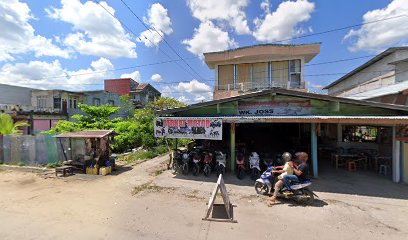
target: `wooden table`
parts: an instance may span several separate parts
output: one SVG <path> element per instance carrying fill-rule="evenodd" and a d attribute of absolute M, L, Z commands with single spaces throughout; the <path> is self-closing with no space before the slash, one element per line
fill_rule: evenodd
<path fill-rule="evenodd" d="M 343 154 L 334 153 L 332 154 L 331 163 L 335 165 L 336 169 L 338 169 L 339 165 L 339 160 L 341 160 L 347 158 L 351 159 L 360 158 L 364 158 L 365 164 L 366 167 L 367 158 L 364 156 L 357 154 L 349 154 L 341 153 Z"/>
<path fill-rule="evenodd" d="M 63 175 L 65 178 L 66 174 L 68 174 L 72 175 L 73 173 L 73 167 L 71 166 L 63 166 L 61 167 L 56 167 L 55 170 L 55 175 L 57 176 L 58 173 L 62 173 L 62 177 Z"/>

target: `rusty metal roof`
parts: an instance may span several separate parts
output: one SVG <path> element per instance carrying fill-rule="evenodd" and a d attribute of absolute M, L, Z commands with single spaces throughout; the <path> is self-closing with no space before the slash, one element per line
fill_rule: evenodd
<path fill-rule="evenodd" d="M 75 132 L 65 133 L 57 135 L 54 137 L 61 138 L 103 138 L 110 135 L 115 135 L 115 132 L 112 130 L 83 130 L 85 131 Z"/>

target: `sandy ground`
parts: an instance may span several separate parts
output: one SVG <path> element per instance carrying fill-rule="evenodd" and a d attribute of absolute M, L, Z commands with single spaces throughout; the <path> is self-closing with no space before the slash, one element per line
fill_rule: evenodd
<path fill-rule="evenodd" d="M 0 170 L 0 239 L 232 239 L 284 239 L 296 237 L 306 239 L 408 239 L 408 185 L 395 184 L 383 179 L 370 185 L 359 182 L 351 175 L 346 178 L 352 181 L 330 180 L 343 191 L 334 191 L 330 181 L 323 176 L 314 182 L 315 192 L 319 197 L 314 206 L 300 206 L 288 200 L 269 208 L 265 205 L 266 196 L 255 196 L 251 181 L 237 181 L 234 176 L 226 176 L 227 187 L 232 202 L 238 206 L 234 210 L 234 215 L 238 223 L 226 223 L 202 221 L 205 211 L 208 198 L 216 180 L 215 174 L 211 178 L 173 176 L 170 171 L 159 172 L 161 164 L 168 157 L 161 157 L 137 165 L 128 171 L 105 177 L 99 176 L 79 175 L 63 178 L 45 178 L 43 174 L 11 170 Z M 353 194 L 356 188 L 364 188 L 359 195 Z M 135 187 L 140 191 L 134 195 Z"/>

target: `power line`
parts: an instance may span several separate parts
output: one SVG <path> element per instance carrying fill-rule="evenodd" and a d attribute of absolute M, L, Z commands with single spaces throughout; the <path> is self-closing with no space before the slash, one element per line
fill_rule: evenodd
<path fill-rule="evenodd" d="M 137 15 L 125 2 L 124 0 L 120 0 L 128 9 L 138 20 L 138 21 L 142 23 L 142 24 L 148 31 L 152 32 L 151 29 L 153 29 L 161 38 L 172 51 L 188 66 L 199 78 L 203 79 L 197 71 L 191 67 L 189 63 L 183 59 L 179 53 L 173 48 L 159 31 L 154 28 L 154 26 L 147 26 Z"/>
<path fill-rule="evenodd" d="M 141 40 L 140 37 L 139 37 L 132 31 L 130 27 L 129 27 L 115 16 L 107 9 L 101 4 L 99 0 L 93 0 L 96 1 L 98 5 L 104 9 L 109 15 L 115 19 L 121 24 L 130 32 L 132 33 L 134 37 L 139 39 L 140 40 Z M 165 52 L 165 51 L 160 48 L 158 48 L 160 52 L 161 52 L 171 60 L 173 60 L 170 56 L 170 55 Z M 183 70 L 190 74 L 191 76 L 196 77 L 192 75 L 191 72 L 187 71 L 186 69 L 176 62 L 176 66 L 177 65 Z M 150 39 L 145 36 L 144 36 L 146 40 L 147 40 L 153 45 L 155 45 Z"/>

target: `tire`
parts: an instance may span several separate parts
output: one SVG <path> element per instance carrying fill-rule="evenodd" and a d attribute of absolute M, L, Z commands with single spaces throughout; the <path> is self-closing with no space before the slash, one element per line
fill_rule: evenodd
<path fill-rule="evenodd" d="M 254 186 L 257 193 L 258 194 L 260 194 L 265 195 L 269 193 L 269 189 L 268 185 L 264 184 L 260 182 L 255 182 L 255 185 Z"/>
<path fill-rule="evenodd" d="M 183 164 L 182 169 L 182 171 L 183 175 L 187 175 L 189 171 L 188 164 Z"/>
<path fill-rule="evenodd" d="M 225 167 L 223 165 L 219 165 L 217 169 L 217 177 L 221 174 L 225 175 Z"/>
<path fill-rule="evenodd" d="M 314 201 L 314 196 L 313 192 L 309 189 L 308 188 L 304 188 L 303 190 L 302 188 L 302 192 L 301 201 L 302 203 L 308 205 L 312 205 Z"/>
<path fill-rule="evenodd" d="M 259 170 L 257 168 L 253 168 L 251 172 L 251 179 L 254 180 L 258 179 L 259 177 Z"/>
<path fill-rule="evenodd" d="M 209 176 L 211 172 L 211 171 L 210 167 L 207 163 L 204 167 L 203 171 L 205 176 L 208 177 L 209 177 Z"/>
<path fill-rule="evenodd" d="M 177 173 L 179 168 L 178 165 L 179 164 L 176 164 L 174 159 L 173 158 L 172 167 L 171 165 L 172 173 L 175 174 Z"/>
<path fill-rule="evenodd" d="M 245 172 L 241 169 L 239 169 L 237 174 L 237 178 L 241 180 L 244 178 L 245 174 Z"/>
<path fill-rule="evenodd" d="M 200 170 L 198 165 L 196 163 L 193 168 L 193 174 L 194 176 L 198 176 L 199 172 L 199 170 Z"/>

